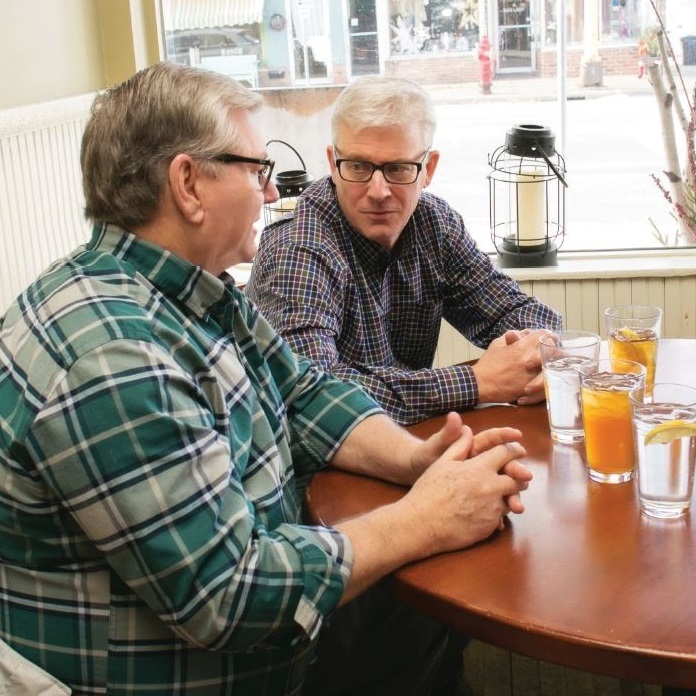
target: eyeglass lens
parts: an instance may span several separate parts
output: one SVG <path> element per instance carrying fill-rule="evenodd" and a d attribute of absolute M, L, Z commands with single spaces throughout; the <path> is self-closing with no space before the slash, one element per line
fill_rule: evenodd
<path fill-rule="evenodd" d="M 395 162 L 378 165 L 365 161 L 351 160 L 342 160 L 338 163 L 339 169 L 339 173 L 344 179 L 354 182 L 367 182 L 372 178 L 374 171 L 380 170 L 387 182 L 399 184 L 409 184 L 415 182 L 421 167 L 420 163 Z"/>
<path fill-rule="evenodd" d="M 264 165 L 260 171 L 258 176 L 259 180 L 259 184 L 264 192 L 270 182 L 271 176 L 272 170 L 273 172 L 274 163 Z"/>
<path fill-rule="evenodd" d="M 264 192 L 271 179 L 272 172 L 275 165 L 275 161 L 271 159 L 264 159 L 254 158 L 232 154 L 225 153 L 215 156 L 211 159 L 227 164 L 240 163 L 259 164 L 261 167 L 257 174 L 259 185 Z"/>

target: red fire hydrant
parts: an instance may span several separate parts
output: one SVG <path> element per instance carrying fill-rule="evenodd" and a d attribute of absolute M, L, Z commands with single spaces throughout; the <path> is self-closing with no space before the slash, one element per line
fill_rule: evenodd
<path fill-rule="evenodd" d="M 491 45 L 487 36 L 483 36 L 479 43 L 478 49 L 479 77 L 480 84 L 483 94 L 491 94 L 492 73 L 491 50 Z"/>

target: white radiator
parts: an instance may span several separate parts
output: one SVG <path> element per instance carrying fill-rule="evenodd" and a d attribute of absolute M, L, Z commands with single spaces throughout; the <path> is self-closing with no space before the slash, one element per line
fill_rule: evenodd
<path fill-rule="evenodd" d="M 663 308 L 662 336 L 669 338 L 696 338 L 696 274 L 687 275 L 667 275 L 660 277 L 585 278 L 579 279 L 537 280 L 519 282 L 522 288 L 528 294 L 535 296 L 558 311 L 563 315 L 565 328 L 595 332 L 606 338 L 603 315 L 606 307 L 613 304 L 652 304 Z M 443 322 L 436 359 L 436 366 L 448 365 L 478 357 L 482 352 L 470 344 L 447 323 Z"/>
<path fill-rule="evenodd" d="M 80 141 L 93 95 L 73 98 L 24 107 L 0 110 L 0 315 L 4 312 L 16 295 L 49 263 L 87 239 L 88 227 L 82 214 L 83 204 L 79 160 Z"/>

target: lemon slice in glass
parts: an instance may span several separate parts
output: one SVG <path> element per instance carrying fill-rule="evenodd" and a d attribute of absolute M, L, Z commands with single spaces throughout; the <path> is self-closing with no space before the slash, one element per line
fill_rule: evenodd
<path fill-rule="evenodd" d="M 696 423 L 686 421 L 678 419 L 658 424 L 644 436 L 644 443 L 646 446 L 650 444 L 667 444 L 678 438 L 696 436 Z"/>
<path fill-rule="evenodd" d="M 629 327 L 623 327 L 618 330 L 618 332 L 625 340 L 630 341 L 637 341 L 641 340 L 641 335 L 633 329 Z"/>

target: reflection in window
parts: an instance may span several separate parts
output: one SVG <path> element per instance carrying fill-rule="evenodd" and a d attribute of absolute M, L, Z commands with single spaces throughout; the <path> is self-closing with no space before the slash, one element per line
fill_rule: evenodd
<path fill-rule="evenodd" d="M 379 52 L 376 7 L 375 0 L 349 0 L 349 10 L 348 31 L 350 51 L 351 72 L 354 76 L 379 73 Z"/>
<path fill-rule="evenodd" d="M 542 45 L 551 46 L 555 46 L 557 39 L 557 16 L 556 9 L 557 5 L 556 0 L 544 0 L 543 13 L 541 20 L 541 25 L 543 28 L 541 39 Z"/>
<path fill-rule="evenodd" d="M 211 57 L 237 55 L 252 55 L 260 59 L 259 23 L 262 17 L 262 3 L 248 4 L 248 8 L 243 10 L 188 0 L 162 0 L 162 9 L 167 59 L 174 62 L 189 65 L 200 64 L 200 57 Z"/>
<path fill-rule="evenodd" d="M 328 75 L 328 66 L 331 62 L 330 53 L 331 47 L 326 18 L 326 0 L 292 0 L 291 7 L 293 50 L 295 76 L 297 81 L 307 83 L 315 79 L 325 79 Z"/>
<path fill-rule="evenodd" d="M 630 39 L 637 36 L 637 23 L 636 0 L 603 0 L 602 5 L 602 31 L 603 35 L 615 40 Z"/>
<path fill-rule="evenodd" d="M 389 6 L 391 33 L 391 50 L 393 55 L 450 51 L 471 51 L 478 40 L 479 28 L 479 0 L 431 0 L 427 2 L 420 0 L 389 0 Z"/>
<path fill-rule="evenodd" d="M 500 0 L 498 12 L 498 44 L 499 68 L 506 71 L 531 70 L 533 66 L 530 6 L 529 0 Z"/>

